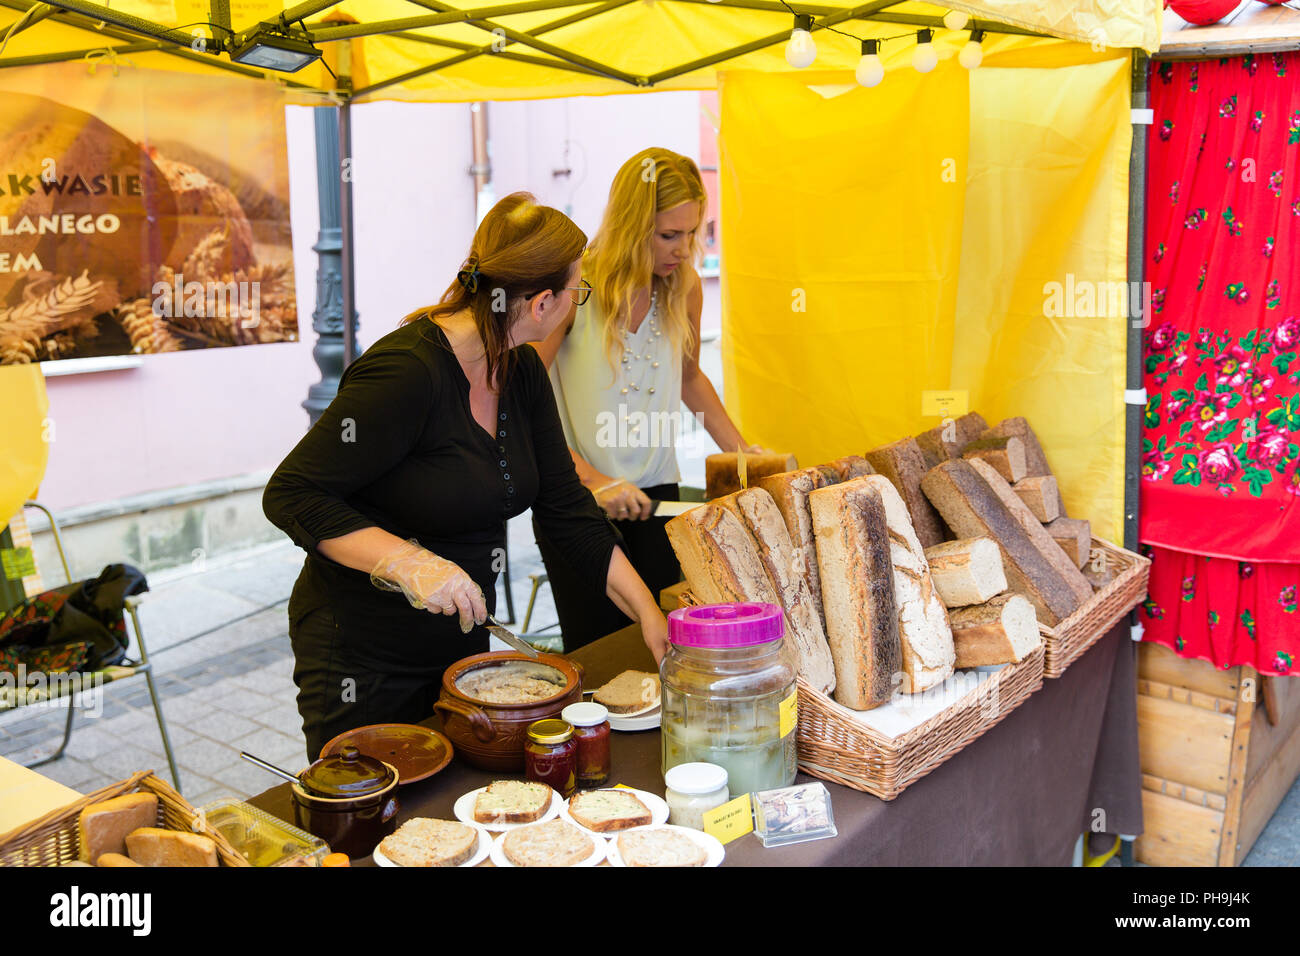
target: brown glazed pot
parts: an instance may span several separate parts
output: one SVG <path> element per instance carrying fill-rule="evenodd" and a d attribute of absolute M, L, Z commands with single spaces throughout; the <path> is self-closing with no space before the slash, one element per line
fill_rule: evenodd
<path fill-rule="evenodd" d="M 370 854 L 382 839 L 394 832 L 399 805 L 397 797 L 398 773 L 392 765 L 360 753 L 355 746 L 343 747 L 341 754 L 322 758 L 300 773 L 298 782 L 291 784 L 296 825 L 327 842 L 333 851 L 345 853 L 351 858 L 361 858 Z"/>
<path fill-rule="evenodd" d="M 476 767 L 487 770 L 523 772 L 527 728 L 534 721 L 559 715 L 565 706 L 581 700 L 583 671 L 580 665 L 563 657 L 544 653 L 535 658 L 518 651 L 495 651 L 471 656 L 453 664 L 444 672 L 441 694 L 433 709 L 442 717 L 445 735 L 452 740 L 456 755 Z M 567 684 L 553 696 L 525 704 L 502 704 L 483 701 L 466 695 L 457 688 L 457 681 L 470 671 L 511 661 L 535 662 L 553 667 L 564 675 Z"/>

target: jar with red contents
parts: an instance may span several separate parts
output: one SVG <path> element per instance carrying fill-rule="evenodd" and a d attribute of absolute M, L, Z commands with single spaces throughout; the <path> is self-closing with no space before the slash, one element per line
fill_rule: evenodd
<path fill-rule="evenodd" d="M 527 742 L 524 749 L 526 776 L 528 780 L 547 784 L 566 798 L 575 793 L 578 750 L 573 728 L 567 721 L 553 718 L 536 721 L 529 725 L 527 732 Z"/>
<path fill-rule="evenodd" d="M 610 738 L 611 734 L 607 707 L 593 702 L 581 702 L 567 705 L 561 713 L 562 718 L 572 724 L 577 745 L 577 788 L 582 789 L 592 789 L 601 787 L 608 783 L 611 773 Z"/>

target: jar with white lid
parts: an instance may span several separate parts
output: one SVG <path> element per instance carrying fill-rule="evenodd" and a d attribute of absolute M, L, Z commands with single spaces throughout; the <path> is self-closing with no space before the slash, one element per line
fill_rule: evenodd
<path fill-rule="evenodd" d="M 669 824 L 704 830 L 704 813 L 724 804 L 730 799 L 728 788 L 728 775 L 725 768 L 709 763 L 693 762 L 678 765 L 669 769 L 665 775 L 666 790 L 665 799 L 669 807 Z"/>

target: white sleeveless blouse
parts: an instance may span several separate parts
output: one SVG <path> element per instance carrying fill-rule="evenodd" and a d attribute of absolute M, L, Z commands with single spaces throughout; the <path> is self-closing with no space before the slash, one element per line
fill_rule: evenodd
<path fill-rule="evenodd" d="M 602 318 L 595 295 L 577 309 L 574 325 L 564 340 L 549 373 L 568 445 L 602 474 L 625 479 L 641 488 L 681 481 L 675 451 L 682 432 L 681 358 L 659 321 L 656 302 L 652 299 L 650 310 L 635 333 L 624 333 L 625 348 L 611 371 L 603 343 Z"/>

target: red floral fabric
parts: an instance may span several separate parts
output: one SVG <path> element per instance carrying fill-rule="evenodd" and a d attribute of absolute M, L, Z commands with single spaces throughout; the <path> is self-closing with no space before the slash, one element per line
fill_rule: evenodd
<path fill-rule="evenodd" d="M 1151 288 L 1151 324 L 1143 333 L 1147 403 L 1143 444 L 1140 538 L 1153 558 L 1150 598 L 1140 613 L 1148 639 L 1225 668 L 1247 663 L 1267 674 L 1288 674 L 1300 649 L 1300 628 L 1295 599 L 1300 573 L 1300 54 L 1280 53 L 1195 62 L 1161 63 L 1152 70 L 1151 86 L 1156 130 L 1151 139 L 1148 187 L 1147 277 Z"/>
<path fill-rule="evenodd" d="M 1142 546 L 1153 561 L 1148 597 L 1141 612 L 1145 640 L 1161 643 L 1185 657 L 1205 659 L 1221 667 L 1249 664 L 1263 674 L 1278 675 L 1299 674 L 1297 636 L 1300 631 L 1300 615 L 1297 611 L 1300 588 L 1300 565 L 1293 563 L 1252 563 L 1200 556 L 1172 550 Z"/>
<path fill-rule="evenodd" d="M 1152 291 L 1152 320 L 1144 334 L 1147 402 L 1142 468 L 1141 540 L 1168 548 L 1255 562 L 1300 561 L 1300 230 L 1300 55 L 1288 53 L 1200 62 L 1161 63 L 1152 73 L 1152 94 L 1157 134 L 1152 136 L 1148 202 L 1148 278 Z"/>

